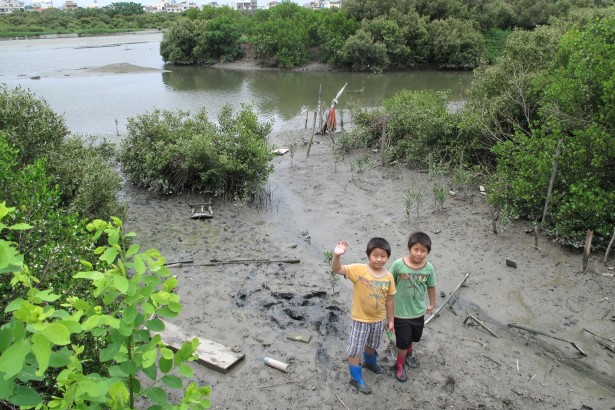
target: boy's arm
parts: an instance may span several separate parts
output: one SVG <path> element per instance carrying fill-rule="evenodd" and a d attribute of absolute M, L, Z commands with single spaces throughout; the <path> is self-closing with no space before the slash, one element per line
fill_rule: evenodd
<path fill-rule="evenodd" d="M 348 241 L 339 241 L 336 247 L 333 251 L 333 254 L 331 262 L 331 269 L 336 273 L 342 275 L 346 275 L 346 267 L 341 264 L 341 257 L 346 251 L 348 245 Z"/>
<path fill-rule="evenodd" d="M 431 313 L 436 306 L 436 290 L 435 286 L 427 287 L 427 291 L 429 300 L 429 304 L 427 308 L 427 313 Z"/>
<path fill-rule="evenodd" d="M 394 327 L 394 295 L 387 295 L 385 305 L 386 303 L 387 321 L 387 325 L 388 331 L 393 331 Z"/>

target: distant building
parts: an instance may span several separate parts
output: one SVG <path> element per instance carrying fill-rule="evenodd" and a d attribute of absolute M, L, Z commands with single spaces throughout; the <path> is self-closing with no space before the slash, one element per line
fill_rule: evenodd
<path fill-rule="evenodd" d="M 70 0 L 68 0 L 64 2 L 63 6 L 63 10 L 69 11 L 73 11 L 77 9 L 78 8 L 78 4 L 74 1 Z"/>
<path fill-rule="evenodd" d="M 257 5 L 257 0 L 247 0 L 245 1 L 237 1 L 233 3 L 233 8 L 236 10 L 257 10 L 258 6 Z"/>
<path fill-rule="evenodd" d="M 176 3 L 174 0 L 170 2 L 162 2 L 150 5 L 144 8 L 145 11 L 151 13 L 163 12 L 170 13 L 181 13 L 186 11 L 190 9 L 199 9 L 202 7 L 197 4 L 192 2 L 189 3 L 187 2 Z"/>
<path fill-rule="evenodd" d="M 97 0 L 94 0 L 94 2 L 88 5 L 87 8 L 92 9 L 96 9 L 100 8 L 98 4 Z"/>
<path fill-rule="evenodd" d="M 15 11 L 19 11 L 24 10 L 24 2 L 14 1 L 0 1 L 0 14 L 6 14 L 11 13 Z"/>
<path fill-rule="evenodd" d="M 52 1 L 38 1 L 32 3 L 33 10 L 39 12 L 46 9 L 54 8 L 53 3 Z"/>

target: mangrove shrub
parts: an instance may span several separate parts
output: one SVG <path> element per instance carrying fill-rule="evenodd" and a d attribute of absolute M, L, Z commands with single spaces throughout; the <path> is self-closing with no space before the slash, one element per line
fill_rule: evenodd
<path fill-rule="evenodd" d="M 189 112 L 156 110 L 127 120 L 128 136 L 122 141 L 119 156 L 122 169 L 130 182 L 159 193 L 174 193 L 186 190 L 207 191 L 230 197 L 242 197 L 258 192 L 266 181 L 272 169 L 270 162 L 273 155 L 266 139 L 272 124 L 259 122 L 257 117 L 250 107 L 245 106 L 236 114 L 227 104 L 218 114 L 218 126 L 209 121 L 207 113 L 202 110 L 191 116 Z"/>

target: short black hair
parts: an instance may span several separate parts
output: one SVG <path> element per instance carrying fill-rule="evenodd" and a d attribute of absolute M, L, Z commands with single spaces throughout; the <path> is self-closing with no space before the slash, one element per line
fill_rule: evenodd
<path fill-rule="evenodd" d="M 409 251 L 411 249 L 413 245 L 418 243 L 424 245 L 428 250 L 428 252 L 431 252 L 431 249 L 432 243 L 430 238 L 426 233 L 418 231 L 410 234 L 408 242 L 408 247 Z"/>
<path fill-rule="evenodd" d="M 390 257 L 391 253 L 391 249 L 390 245 L 386 239 L 378 237 L 375 237 L 370 239 L 367 245 L 366 253 L 368 257 L 369 257 L 371 253 L 374 249 L 378 248 L 382 249 L 386 251 L 388 257 Z"/>

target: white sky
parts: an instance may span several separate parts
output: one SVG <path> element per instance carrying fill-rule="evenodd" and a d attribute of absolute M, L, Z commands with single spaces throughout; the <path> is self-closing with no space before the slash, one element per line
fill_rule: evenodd
<path fill-rule="evenodd" d="M 139 3 L 145 5 L 157 4 L 164 0 L 98 0 L 99 7 L 111 4 L 117 2 L 132 2 Z M 193 2 L 200 5 L 208 4 L 212 1 L 216 1 L 220 5 L 225 5 L 232 6 L 234 0 L 185 0 L 188 2 Z M 76 3 L 81 7 L 87 7 L 95 1 L 93 0 L 76 0 Z M 64 3 L 64 0 L 53 0 L 54 6 L 59 7 Z M 268 0 L 258 0 L 257 3 L 259 7 L 264 6 Z M 294 0 L 292 1 L 298 4 L 308 3 L 310 0 Z M 182 0 L 176 0 L 179 4 Z"/>

